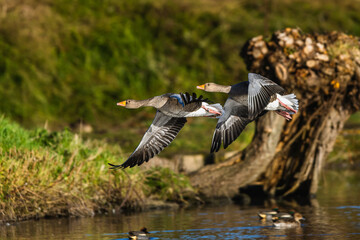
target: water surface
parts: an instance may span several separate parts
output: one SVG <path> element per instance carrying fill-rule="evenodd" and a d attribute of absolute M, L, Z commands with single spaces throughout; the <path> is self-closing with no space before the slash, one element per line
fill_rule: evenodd
<path fill-rule="evenodd" d="M 127 231 L 132 230 L 138 230 L 145 225 L 151 233 L 152 239 L 360 239 L 360 178 L 357 172 L 333 172 L 328 171 L 322 182 L 317 199 L 312 202 L 311 206 L 301 206 L 291 203 L 281 205 L 285 209 L 294 209 L 302 213 L 306 219 L 300 227 L 289 229 L 277 229 L 273 227 L 271 222 L 263 222 L 258 219 L 257 212 L 266 207 L 262 206 L 240 206 L 231 204 L 220 206 L 206 206 L 189 209 L 169 210 L 162 210 L 129 214 L 98 216 L 91 218 L 74 218 L 44 219 L 36 221 L 27 221 L 0 227 L 0 239 L 7 239 L 127 239 Z"/>

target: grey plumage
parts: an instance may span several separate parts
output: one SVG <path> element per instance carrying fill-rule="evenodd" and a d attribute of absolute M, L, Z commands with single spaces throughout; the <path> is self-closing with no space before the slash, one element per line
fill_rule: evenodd
<path fill-rule="evenodd" d="M 283 88 L 272 81 L 258 74 L 250 73 L 248 75 L 248 81 L 243 82 L 230 86 L 226 86 L 212 83 L 208 83 L 198 86 L 197 88 L 210 92 L 219 92 L 228 93 L 228 98 L 225 103 L 224 108 L 225 113 L 219 119 L 214 132 L 212 140 L 211 152 L 218 152 L 222 143 L 225 150 L 238 136 L 239 136 L 246 126 L 248 124 L 257 118 L 265 114 L 267 111 L 266 109 L 270 102 L 277 99 L 277 94 L 284 94 L 285 90 Z M 295 95 L 291 95 L 294 100 L 290 98 L 289 102 L 294 102 L 294 106 L 295 110 L 289 108 L 290 110 L 282 107 L 281 110 L 289 111 L 291 113 L 284 113 L 275 108 L 276 112 L 280 114 L 287 119 L 291 119 L 290 115 L 296 112 L 298 107 Z"/>
<path fill-rule="evenodd" d="M 195 93 L 191 95 L 188 93 L 182 94 L 173 94 L 169 93 L 160 96 L 151 98 L 148 101 L 144 100 L 140 101 L 131 100 L 132 108 L 137 108 L 141 106 L 149 106 L 147 102 L 151 101 L 151 105 L 158 109 L 152 124 L 150 126 L 144 135 L 140 143 L 131 155 L 123 164 L 119 165 L 110 164 L 112 169 L 131 167 L 142 164 L 161 152 L 166 147 L 172 142 L 183 127 L 187 121 L 186 117 L 195 116 L 192 113 L 202 110 L 201 114 L 197 116 L 216 116 L 205 111 L 203 104 L 209 101 L 207 99 L 203 99 L 203 96 L 197 97 Z M 209 107 L 213 106 L 213 109 L 218 108 L 219 104 L 214 104 L 217 106 L 211 105 L 207 106 Z M 222 113 L 222 108 L 218 110 Z M 136 103 L 141 102 L 141 105 Z"/>
<path fill-rule="evenodd" d="M 285 91 L 283 88 L 272 81 L 258 74 L 250 73 L 248 75 L 249 82 L 248 93 L 248 103 L 249 111 L 248 118 L 254 120 L 259 114 L 263 112 L 265 107 L 269 104 L 271 97 L 277 93 L 282 95 Z"/>
<path fill-rule="evenodd" d="M 137 165 L 141 165 L 142 163 L 146 162 L 153 157 L 158 154 L 174 140 L 178 133 L 187 121 L 186 118 L 180 118 L 170 117 L 166 115 L 160 111 L 157 111 L 156 115 L 153 122 L 143 137 L 140 143 L 133 153 L 129 157 L 126 162 L 121 165 L 112 165 L 110 166 L 124 168 L 129 167 L 133 167 Z"/>
<path fill-rule="evenodd" d="M 211 152 L 215 152 L 219 151 L 222 141 L 225 149 L 241 134 L 241 133 L 249 122 L 252 122 L 246 117 L 247 113 L 247 108 L 243 105 L 238 104 L 236 101 L 229 97 L 224 106 L 225 114 L 220 117 L 216 126 L 213 136 L 211 148 Z"/>

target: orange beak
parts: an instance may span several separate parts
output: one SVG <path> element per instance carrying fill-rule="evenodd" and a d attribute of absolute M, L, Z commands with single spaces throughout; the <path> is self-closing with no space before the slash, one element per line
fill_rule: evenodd
<path fill-rule="evenodd" d="M 204 90 L 205 88 L 205 84 L 197 86 L 197 90 L 198 89 Z"/>
<path fill-rule="evenodd" d="M 126 101 L 121 101 L 123 102 L 118 102 L 117 104 L 118 106 L 122 106 L 125 107 L 126 105 Z"/>

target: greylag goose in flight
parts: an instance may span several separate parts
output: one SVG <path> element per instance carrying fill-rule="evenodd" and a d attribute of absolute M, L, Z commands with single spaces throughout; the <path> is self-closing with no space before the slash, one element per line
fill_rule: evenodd
<path fill-rule="evenodd" d="M 131 100 L 131 99 L 117 103 L 117 105 L 132 109 L 136 109 L 145 106 L 151 106 L 156 108 L 157 110 L 154 120 L 146 132 L 138 146 L 126 161 L 120 165 L 109 164 L 113 169 L 131 167 L 142 164 L 161 152 L 166 147 L 173 141 L 186 122 L 186 117 L 198 117 L 202 116 L 209 117 L 220 117 L 223 113 L 223 107 L 219 104 L 209 104 L 208 99 L 204 99 L 201 95 L 198 99 L 196 94 L 190 95 L 189 93 L 181 94 L 183 93 L 177 94 L 168 93 L 162 95 L 153 97 L 145 100 Z"/>
<path fill-rule="evenodd" d="M 248 123 L 265 114 L 268 110 L 272 110 L 282 116 L 287 120 L 292 119 L 291 115 L 296 113 L 298 110 L 298 100 L 294 94 L 284 95 L 285 91 L 282 87 L 270 80 L 258 74 L 252 73 L 248 73 L 248 81 L 243 82 L 230 86 L 221 85 L 213 83 L 207 83 L 197 86 L 197 88 L 208 92 L 220 92 L 227 93 L 229 96 L 225 103 L 224 108 L 225 113 L 219 118 L 212 140 L 211 152 L 217 152 L 223 142 L 224 150 L 240 135 Z"/>

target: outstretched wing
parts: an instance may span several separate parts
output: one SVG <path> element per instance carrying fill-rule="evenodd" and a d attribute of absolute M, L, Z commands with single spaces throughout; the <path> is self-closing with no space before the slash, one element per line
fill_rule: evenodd
<path fill-rule="evenodd" d="M 253 73 L 249 73 L 248 76 L 249 83 L 248 90 L 248 101 L 249 119 L 255 119 L 259 114 L 263 112 L 265 107 L 269 104 L 271 96 L 277 93 L 282 94 L 286 91 L 282 87 L 270 80 L 258 74 Z"/>
<path fill-rule="evenodd" d="M 112 169 L 120 168 L 133 167 L 137 165 L 141 165 L 142 163 L 146 162 L 153 157 L 158 154 L 173 141 L 179 132 L 186 122 L 186 118 L 180 118 L 170 117 L 166 115 L 159 111 L 157 111 L 156 115 L 152 123 L 147 131 L 143 137 L 140 143 L 133 153 L 130 156 L 127 161 L 120 165 L 114 165 L 109 163 L 112 167 Z"/>
<path fill-rule="evenodd" d="M 213 136 L 212 140 L 211 153 L 219 151 L 222 142 L 225 149 L 239 136 L 246 126 L 246 125 L 252 121 L 247 118 L 247 107 L 238 103 L 230 98 L 228 98 L 224 106 L 225 112 L 219 119 L 215 130 Z"/>

